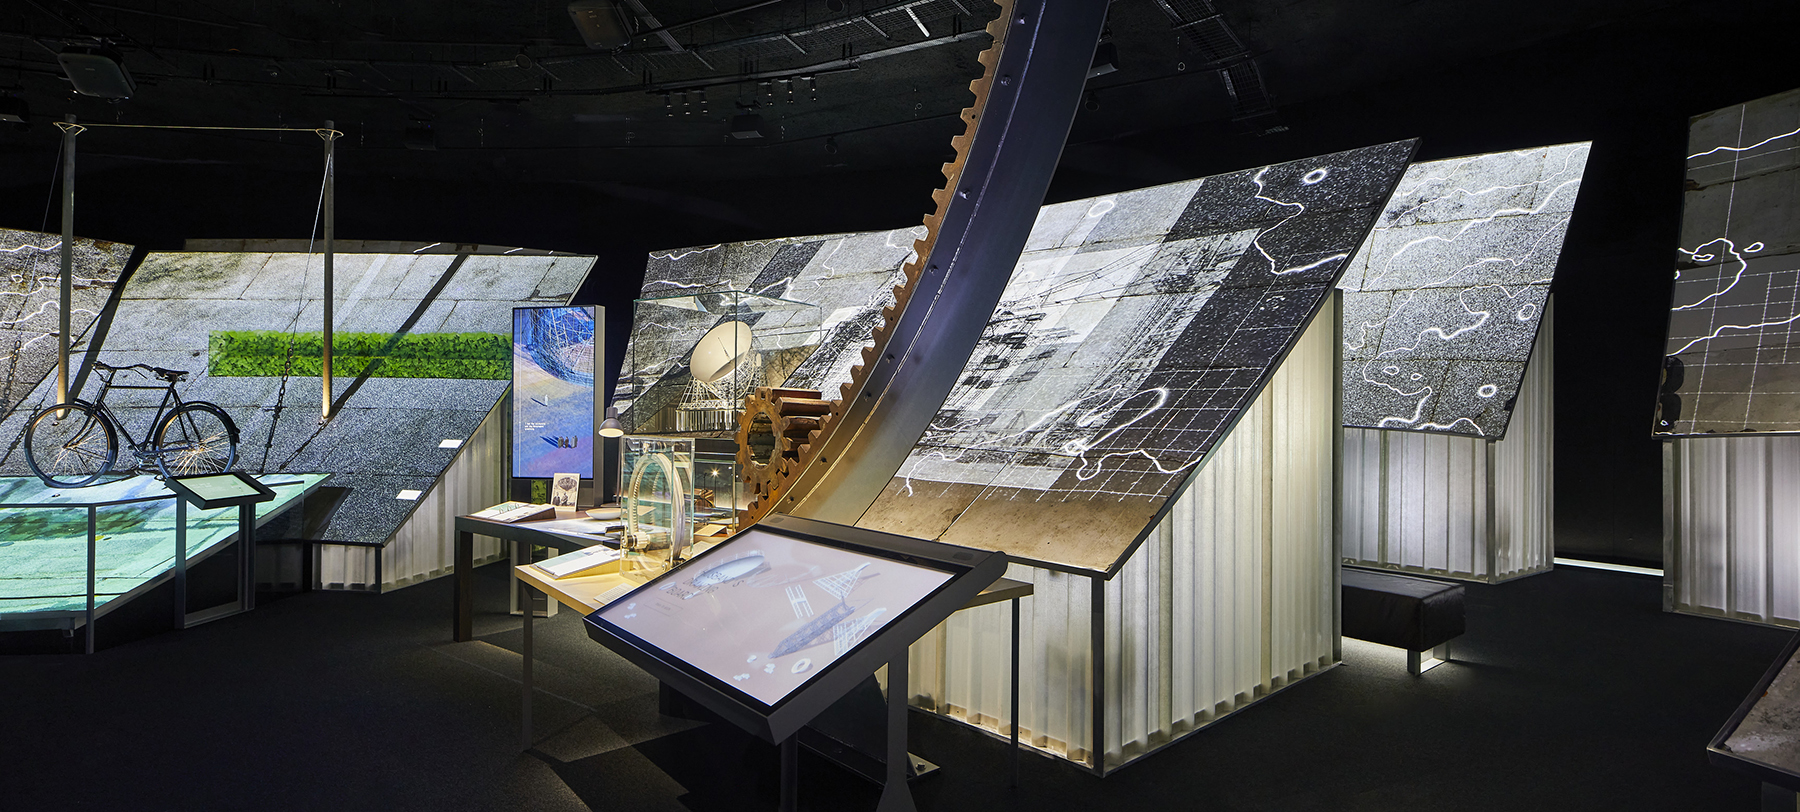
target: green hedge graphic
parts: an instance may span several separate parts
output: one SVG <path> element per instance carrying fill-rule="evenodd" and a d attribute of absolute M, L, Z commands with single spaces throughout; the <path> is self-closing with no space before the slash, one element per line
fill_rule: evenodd
<path fill-rule="evenodd" d="M 437 333 L 396 335 L 383 333 L 333 333 L 333 378 L 356 377 L 375 364 L 371 377 L 406 378 L 511 379 L 511 336 L 488 333 Z M 321 376 L 322 332 L 288 333 L 277 331 L 212 331 L 209 336 L 208 375 L 219 377 Z"/>

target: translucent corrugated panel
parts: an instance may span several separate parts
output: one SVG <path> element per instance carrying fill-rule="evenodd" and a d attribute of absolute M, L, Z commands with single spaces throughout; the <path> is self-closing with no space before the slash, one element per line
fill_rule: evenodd
<path fill-rule="evenodd" d="M 1345 563 L 1494 583 L 1550 569 L 1553 555 L 1553 344 L 1549 327 L 1552 321 L 1547 306 L 1541 330 L 1528 362 L 1504 440 L 1433 433 L 1346 428 L 1343 461 L 1344 536 L 1343 553 Z"/>
<path fill-rule="evenodd" d="M 1665 444 L 1665 575 L 1667 607 L 1674 611 L 1791 627 L 1800 626 L 1800 500 L 1793 495 L 1800 491 L 1800 436 L 1680 438 Z"/>
<path fill-rule="evenodd" d="M 1095 594 L 1093 579 L 1014 564 L 1008 577 L 1033 582 L 1037 593 L 1021 602 L 1021 741 L 1092 768 L 1094 724 L 1093 622 L 1098 613 L 1105 655 L 1101 675 L 1104 769 L 1116 768 L 1335 661 L 1337 641 L 1332 442 L 1338 428 L 1333 393 L 1337 374 L 1334 306 L 1328 304 L 1265 389 L 1118 573 Z M 1001 604 L 960 612 L 913 647 L 911 683 L 916 704 L 1003 736 L 1008 732 L 1010 606 Z"/>
<path fill-rule="evenodd" d="M 319 588 L 381 591 L 407 586 L 450 573 L 455 559 L 455 518 L 504 501 L 507 441 L 507 399 L 503 397 L 460 448 L 456 457 L 383 548 L 320 545 L 318 574 Z M 508 549 L 496 538 L 476 535 L 474 551 L 477 566 L 504 558 Z"/>
<path fill-rule="evenodd" d="M 1493 580 L 1504 580 L 1550 569 L 1554 553 L 1554 355 L 1552 299 L 1546 302 L 1545 314 L 1517 398 L 1505 438 L 1494 445 L 1494 523 L 1497 541 L 1492 554 Z"/>

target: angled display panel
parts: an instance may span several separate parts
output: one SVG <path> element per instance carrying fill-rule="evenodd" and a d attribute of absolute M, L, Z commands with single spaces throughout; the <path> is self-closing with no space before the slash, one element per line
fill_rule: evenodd
<path fill-rule="evenodd" d="M 882 308 L 893 304 L 892 288 L 903 280 L 900 269 L 924 231 L 920 228 L 734 243 L 651 253 L 632 328 L 631 343 L 614 398 L 622 422 L 630 432 L 734 432 L 737 421 L 713 419 L 694 406 L 720 401 L 741 409 L 742 393 L 760 386 L 833 387 L 845 381 L 879 321 Z M 728 365 L 702 358 L 699 379 L 693 373 L 696 350 L 711 336 L 731 349 Z"/>
<path fill-rule="evenodd" d="M 1346 427 L 1428 431 L 1497 438 L 1505 434 L 1543 312 L 1591 144 L 1584 142 L 1414 164 L 1408 169 L 1369 238 L 1344 275 L 1343 420 Z"/>
<path fill-rule="evenodd" d="M 1655 430 L 1670 435 L 1800 431 L 1800 357 L 1795 336 L 1800 324 L 1800 223 L 1794 213 L 1800 205 L 1800 97 L 1798 89 L 1693 117 L 1690 123 L 1681 241 L 1677 256 L 1664 373 Z"/>
<path fill-rule="evenodd" d="M 1755 778 L 1765 783 L 1790 790 L 1800 790 L 1800 739 L 1793 722 L 1800 707 L 1800 667 L 1796 667 L 1796 651 L 1800 649 L 1800 637 L 1796 637 L 1787 646 L 1709 744 L 1708 757 L 1711 763 Z"/>
<path fill-rule="evenodd" d="M 59 317 L 61 235 L 5 229 L 0 229 L 0 418 L 7 415 L 48 375 L 53 376 L 57 364 Z M 74 242 L 71 320 L 71 353 L 81 350 L 131 256 L 133 246 L 78 238 Z"/>
<path fill-rule="evenodd" d="M 517 305 L 563 305 L 593 265 L 589 256 L 400 253 L 336 254 L 335 266 L 333 418 L 321 425 L 322 259 L 302 253 L 161 252 L 148 255 L 123 289 L 97 359 L 117 366 L 142 363 L 191 373 L 180 386 L 183 399 L 207 401 L 224 408 L 240 428 L 237 469 L 268 473 L 331 473 L 327 492 L 342 499 L 321 534 L 329 540 L 381 544 L 393 535 L 435 484 L 506 390 L 510 376 L 512 310 Z M 139 437 L 155 411 L 155 399 L 134 400 L 121 393 L 107 403 Z M 0 428 L 0 434 L 17 439 L 28 413 L 49 404 L 55 381 L 47 379 Z M 0 473 L 27 474 L 22 449 L 15 446 L 0 456 Z"/>
<path fill-rule="evenodd" d="M 593 307 L 515 308 L 512 329 L 513 431 L 513 478 L 550 478 L 559 473 L 577 473 L 586 480 L 594 477 L 595 444 L 596 313 Z"/>
<path fill-rule="evenodd" d="M 1004 573 L 1004 556 L 790 517 L 773 517 L 618 598 L 586 618 L 590 635 L 728 718 L 773 742 L 782 740 Z"/>
<path fill-rule="evenodd" d="M 1405 141 L 1049 207 L 1042 212 L 999 306 L 957 385 L 924 436 L 858 526 L 988 549 L 1059 568 L 1113 572 L 1264 385 L 1327 297 L 1389 198 L 1414 148 Z"/>

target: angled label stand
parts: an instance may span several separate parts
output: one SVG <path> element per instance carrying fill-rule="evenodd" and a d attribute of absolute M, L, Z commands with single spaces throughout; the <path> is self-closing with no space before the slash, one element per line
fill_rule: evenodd
<path fill-rule="evenodd" d="M 888 776 L 880 809 L 912 809 L 906 784 L 905 719 L 908 646 L 966 604 L 1005 573 L 1005 555 L 783 515 L 775 515 L 619 598 L 586 618 L 589 636 L 683 694 L 756 736 L 783 747 L 783 808 L 792 808 L 798 731 L 881 666 L 888 665 Z"/>
<path fill-rule="evenodd" d="M 184 628 L 254 609 L 256 593 L 255 556 L 255 505 L 277 498 L 273 490 L 242 470 L 218 473 L 171 477 L 164 480 L 164 486 L 177 495 L 175 577 L 177 596 L 185 595 L 187 587 L 186 509 L 190 505 L 203 511 L 236 506 L 239 512 L 238 550 L 239 562 L 238 601 L 192 612 L 187 612 L 185 600 L 177 600 L 175 628 Z"/>

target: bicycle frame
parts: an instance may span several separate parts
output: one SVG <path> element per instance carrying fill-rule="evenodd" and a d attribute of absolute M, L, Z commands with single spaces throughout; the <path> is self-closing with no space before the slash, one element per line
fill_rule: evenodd
<path fill-rule="evenodd" d="M 105 403 L 106 394 L 113 389 L 164 390 L 165 394 L 150 425 L 152 433 L 167 412 L 184 404 L 176 390 L 176 382 L 172 381 L 159 385 L 114 384 L 113 378 L 122 369 L 100 370 L 102 386 L 92 405 L 112 422 L 115 428 L 122 433 L 126 444 L 134 454 L 140 457 L 161 452 L 159 448 L 146 448 L 155 439 L 147 434 L 144 444 L 139 443 L 126 426 Z M 137 370 L 141 376 L 145 374 L 141 370 Z"/>

